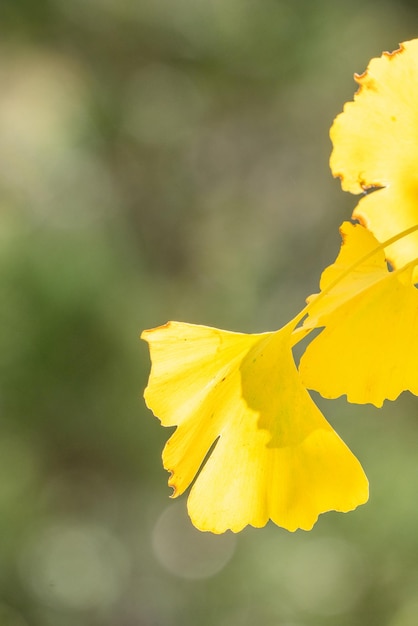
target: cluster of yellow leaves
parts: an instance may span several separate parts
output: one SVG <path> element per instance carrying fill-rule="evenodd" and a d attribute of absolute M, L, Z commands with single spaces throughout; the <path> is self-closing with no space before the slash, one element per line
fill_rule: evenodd
<path fill-rule="evenodd" d="M 355 77 L 360 86 L 352 102 L 348 103 L 331 128 L 332 147 L 331 170 L 341 179 L 343 190 L 363 194 L 351 217 L 360 223 L 345 222 L 340 229 L 343 242 L 337 260 L 322 273 L 319 293 L 308 298 L 306 307 L 280 331 L 252 335 L 229 332 L 208 327 L 174 322 L 143 332 L 142 337 L 149 343 L 152 365 L 144 400 L 164 426 L 177 426 L 163 451 L 163 466 L 170 472 L 169 485 L 174 489 L 173 496 L 180 495 L 193 483 L 188 500 L 189 517 L 198 529 L 221 533 L 228 529 L 237 532 L 249 524 L 260 528 L 270 519 L 287 530 L 311 529 L 320 514 L 330 510 L 348 512 L 368 500 L 368 482 L 360 463 L 321 414 L 306 389 L 315 390 L 328 399 L 346 395 L 349 402 L 382 405 L 385 399 L 395 400 L 405 389 L 418 395 L 418 249 L 418 146 L 415 132 L 418 128 L 418 39 L 402 44 L 398 50 L 371 61 L 365 74 Z M 322 330 L 307 346 L 297 369 L 291 348 L 315 328 Z"/>

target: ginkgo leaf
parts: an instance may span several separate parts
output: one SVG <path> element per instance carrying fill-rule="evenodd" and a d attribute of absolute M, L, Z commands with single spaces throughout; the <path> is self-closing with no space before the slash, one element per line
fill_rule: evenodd
<path fill-rule="evenodd" d="M 323 271 L 320 281 L 321 298 L 316 302 L 318 294 L 311 295 L 306 301 L 310 304 L 308 319 L 303 323 L 305 327 L 316 327 L 324 325 L 328 315 L 333 312 L 344 303 L 363 291 L 373 284 L 385 278 L 388 272 L 384 251 L 372 233 L 359 224 L 353 224 L 349 222 L 344 222 L 339 229 L 343 242 L 339 253 L 335 262 Z"/>
<path fill-rule="evenodd" d="M 227 332 L 213 328 L 172 322 L 164 326 L 143 332 L 142 337 L 149 343 L 152 363 L 150 378 L 145 394 L 147 405 L 165 426 L 177 425 L 177 429 L 166 444 L 163 454 L 164 467 L 171 472 L 169 483 L 174 489 L 174 496 L 179 495 L 194 481 L 188 501 L 188 510 L 193 523 L 200 529 L 220 533 L 228 529 L 237 532 L 249 524 L 260 528 L 270 519 L 288 530 L 311 529 L 319 514 L 328 510 L 349 511 L 368 500 L 368 482 L 359 462 L 327 422 L 302 385 L 291 352 L 291 324 L 276 332 L 254 335 Z"/>
<path fill-rule="evenodd" d="M 345 394 L 350 402 L 361 403 L 370 403 L 381 407 L 385 399 L 395 400 L 403 390 L 408 390 L 418 396 L 418 292 L 413 283 L 413 264 L 402 270 L 389 272 L 383 259 L 374 256 L 377 265 L 361 264 L 356 267 L 356 273 L 365 275 L 360 281 L 363 288 L 359 291 L 349 274 L 339 287 L 346 281 L 348 289 L 333 293 L 332 288 L 329 295 L 334 306 L 328 306 L 326 295 L 322 301 L 318 296 L 313 302 L 314 320 L 326 327 L 308 346 L 301 358 L 299 369 L 302 381 L 309 388 L 317 391 L 326 398 L 335 398 Z M 354 258 L 364 246 L 365 237 L 373 245 L 373 237 L 362 226 L 344 225 L 344 242 L 336 263 L 326 270 L 323 276 L 334 275 L 340 269 L 342 258 Z M 321 281 L 321 287 L 326 288 L 325 281 Z M 321 316 L 321 304 L 325 309 Z M 352 289 L 349 297 L 350 280 Z M 338 302 L 339 292 L 342 296 Z"/>
<path fill-rule="evenodd" d="M 357 194 L 365 191 L 378 190 L 363 196 L 352 214 L 372 231 L 379 241 L 384 241 L 418 223 L 418 173 L 417 169 L 418 155 L 418 110 L 414 103 L 418 101 L 418 38 L 403 44 L 393 53 L 384 53 L 381 58 L 372 59 L 365 73 L 355 77 L 360 86 L 352 102 L 346 104 L 343 112 L 335 120 L 330 133 L 334 148 L 331 157 L 330 164 L 334 176 L 340 177 L 343 189 Z M 418 256 L 418 233 L 413 233 L 404 239 L 391 245 L 385 253 L 395 268 L 401 267 Z M 418 270 L 414 271 L 414 280 L 418 280 Z"/>

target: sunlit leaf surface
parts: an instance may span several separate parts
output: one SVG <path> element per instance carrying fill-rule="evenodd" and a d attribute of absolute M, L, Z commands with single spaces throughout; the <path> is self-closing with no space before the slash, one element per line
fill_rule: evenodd
<path fill-rule="evenodd" d="M 208 327 L 172 322 L 164 326 L 142 333 L 150 345 L 152 369 L 145 397 L 148 405 L 165 426 L 177 425 L 163 452 L 164 467 L 172 473 L 168 483 L 174 488 L 174 495 L 180 495 L 198 475 L 189 495 L 188 506 L 190 517 L 198 528 L 219 533 L 229 529 L 238 531 L 248 524 L 258 527 L 265 525 L 269 519 L 288 530 L 311 529 L 319 514 L 328 510 L 349 511 L 368 499 L 368 483 L 360 464 L 324 418 L 301 383 L 290 349 L 292 327 L 286 327 L 278 332 L 255 335 L 232 333 Z"/>
<path fill-rule="evenodd" d="M 395 400 L 403 390 L 408 390 L 418 396 L 418 292 L 413 283 L 413 266 L 394 272 L 389 272 L 384 257 L 379 251 L 366 262 L 357 266 L 355 272 L 347 276 L 328 296 L 313 302 L 313 316 L 317 324 L 325 326 L 324 330 L 309 344 L 300 362 L 300 371 L 303 383 L 330 399 L 346 394 L 349 401 L 359 403 L 371 403 L 381 407 L 385 399 Z M 347 260 L 359 258 L 369 249 L 372 254 L 377 242 L 363 226 L 346 223 L 342 228 L 344 243 L 335 263 L 324 271 L 321 281 L 321 288 L 326 289 L 329 284 L 328 279 L 344 270 Z"/>
<path fill-rule="evenodd" d="M 418 109 L 416 105 L 418 98 L 418 38 L 403 44 L 392 54 L 386 53 L 380 58 L 372 59 L 365 73 L 355 77 L 360 87 L 352 102 L 346 104 L 343 112 L 336 119 L 331 129 L 331 137 L 334 147 L 330 162 L 333 175 L 340 177 L 343 189 L 355 193 L 379 189 L 361 198 L 353 214 L 373 232 L 379 241 L 384 241 L 418 222 L 418 173 L 417 169 L 418 155 Z M 414 233 L 406 239 L 391 245 L 386 254 L 395 267 L 400 267 L 418 256 L 418 234 Z M 416 269 L 414 275 L 416 281 L 418 274 Z"/>

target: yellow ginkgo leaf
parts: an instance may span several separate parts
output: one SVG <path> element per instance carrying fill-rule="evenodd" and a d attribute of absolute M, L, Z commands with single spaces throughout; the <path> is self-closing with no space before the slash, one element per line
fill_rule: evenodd
<path fill-rule="evenodd" d="M 371 232 L 359 224 L 353 224 L 349 222 L 344 222 L 339 229 L 343 242 L 336 261 L 322 272 L 320 282 L 321 298 L 318 299 L 318 294 L 314 294 L 307 299 L 309 306 L 309 315 L 304 323 L 304 327 L 316 327 L 325 325 L 327 317 L 343 304 L 375 283 L 386 278 L 388 273 L 384 250 Z"/>
<path fill-rule="evenodd" d="M 418 109 L 415 104 L 418 100 L 418 38 L 403 44 L 393 53 L 384 53 L 381 58 L 372 59 L 365 73 L 355 77 L 360 86 L 352 102 L 346 104 L 343 112 L 335 120 L 330 132 L 333 146 L 330 163 L 333 174 L 341 179 L 343 189 L 355 193 L 377 190 L 362 196 L 352 216 L 358 219 L 372 231 L 379 241 L 384 241 L 418 223 L 418 141 Z M 418 256 L 418 232 L 391 245 L 386 252 L 387 257 L 397 269 Z M 414 280 L 418 280 L 418 270 L 414 271 Z"/>
<path fill-rule="evenodd" d="M 183 492 L 195 478 L 188 501 L 189 516 L 199 529 L 220 533 L 230 529 L 236 533 L 249 524 L 260 528 L 270 519 L 280 526 L 292 531 L 298 528 L 311 529 L 320 513 L 330 510 L 349 511 L 368 500 L 368 483 L 360 464 L 324 418 L 301 383 L 291 352 L 291 324 L 274 333 L 251 335 L 228 332 L 208 327 L 171 322 L 164 326 L 143 332 L 142 337 L 149 343 L 152 363 L 150 378 L 145 394 L 147 404 L 164 426 L 178 426 L 162 452 L 164 467 L 172 473 L 168 483 L 174 488 L 174 497 Z"/>
<path fill-rule="evenodd" d="M 351 298 L 349 298 L 350 274 L 338 286 L 340 292 L 331 289 L 329 297 L 333 306 L 329 305 L 326 294 L 324 298 L 316 297 L 312 304 L 314 321 L 326 327 L 308 346 L 301 359 L 299 369 L 302 381 L 309 388 L 317 391 L 326 398 L 335 398 L 345 394 L 350 402 L 374 404 L 381 407 L 385 399 L 395 400 L 403 390 L 408 390 L 418 396 L 418 292 L 413 283 L 413 262 L 404 269 L 389 273 L 383 258 L 378 253 L 372 257 L 377 264 L 359 264 L 356 269 L 362 289 L 356 289 L 354 278 L 352 282 Z M 336 263 L 326 270 L 323 276 L 334 275 L 344 264 L 340 262 L 345 258 L 354 258 L 364 247 L 364 243 L 367 239 L 372 250 L 374 238 L 364 227 L 345 224 L 343 228 L 344 242 Z M 327 288 L 326 281 L 321 280 L 321 288 Z M 347 290 L 341 289 L 345 281 Z M 312 324 L 308 316 L 307 325 Z"/>

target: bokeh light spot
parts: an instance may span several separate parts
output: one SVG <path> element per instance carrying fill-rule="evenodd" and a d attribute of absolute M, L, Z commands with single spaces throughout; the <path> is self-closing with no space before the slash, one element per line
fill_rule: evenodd
<path fill-rule="evenodd" d="M 229 532 L 222 535 L 214 535 L 210 533 L 201 533 L 193 527 L 185 511 L 184 502 L 171 505 L 161 514 L 154 527 L 152 540 L 155 555 L 161 564 L 171 573 L 179 577 L 189 579 L 203 579 L 213 576 L 222 570 L 232 557 L 236 546 L 236 536 Z"/>
<path fill-rule="evenodd" d="M 115 603 L 121 594 L 129 569 L 128 557 L 124 547 L 117 538 L 107 528 L 91 523 L 66 521 L 49 526 L 32 535 L 23 549 L 20 561 L 20 570 L 23 581 L 37 599 L 49 606 L 73 610 L 85 610 L 108 607 Z"/>

